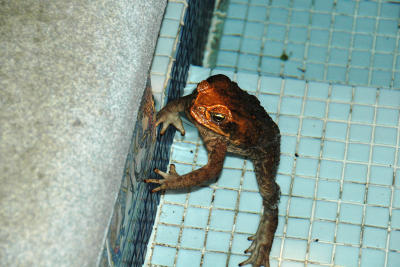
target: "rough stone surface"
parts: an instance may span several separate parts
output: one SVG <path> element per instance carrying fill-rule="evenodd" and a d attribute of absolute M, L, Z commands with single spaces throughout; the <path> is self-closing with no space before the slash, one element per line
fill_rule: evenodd
<path fill-rule="evenodd" d="M 118 190 L 134 124 L 153 54 L 166 0 L 150 0 L 48 1 L 14 0 L 0 2 L 0 262 L 0 266 L 93 266 L 97 265 Z"/>

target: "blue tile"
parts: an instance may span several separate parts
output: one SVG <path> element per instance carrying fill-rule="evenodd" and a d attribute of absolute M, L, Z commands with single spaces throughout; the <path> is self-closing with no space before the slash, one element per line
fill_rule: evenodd
<path fill-rule="evenodd" d="M 358 32 L 367 33 L 371 33 L 375 31 L 375 26 L 376 22 L 375 18 L 369 18 L 359 17 L 361 18 L 357 18 L 356 25 L 356 29 L 354 29 Z"/>
<path fill-rule="evenodd" d="M 366 225 L 373 226 L 387 227 L 389 218 L 389 210 L 388 208 L 378 207 L 367 206 L 366 208 L 365 223 Z"/>
<path fill-rule="evenodd" d="M 393 251 L 389 251 L 388 256 L 388 265 L 386 266 L 399 266 L 400 264 L 400 253 Z"/>
<path fill-rule="evenodd" d="M 394 196 L 392 206 L 395 208 L 400 208 L 400 189 L 395 189 L 393 195 L 394 193 Z M 398 175 L 398 174 L 399 173 L 395 174 Z"/>
<path fill-rule="evenodd" d="M 308 63 L 306 64 L 305 75 L 306 79 L 308 79 L 313 80 L 311 79 L 319 80 L 323 80 L 324 78 L 324 65 L 322 64 L 316 64 Z"/>
<path fill-rule="evenodd" d="M 329 159 L 335 159 L 339 160 L 344 158 L 345 144 L 346 143 L 341 142 L 331 141 L 325 140 L 324 142 L 323 153 L 323 157 Z"/>
<path fill-rule="evenodd" d="M 219 178 L 218 179 L 218 186 L 222 187 L 231 188 L 238 188 L 240 184 L 241 170 L 223 169 Z"/>
<path fill-rule="evenodd" d="M 162 37 L 167 37 L 176 38 L 176 35 L 177 37 L 180 22 L 178 20 L 164 19 L 162 24 L 161 27 L 159 35 Z"/>
<path fill-rule="evenodd" d="M 245 19 L 248 6 L 247 4 L 240 4 L 232 3 L 228 5 L 227 16 L 228 18 L 241 19 Z"/>
<path fill-rule="evenodd" d="M 224 29 L 223 33 L 226 35 L 241 35 L 243 31 L 244 23 L 245 22 L 241 20 L 227 19 L 226 18 L 224 25 Z"/>
<path fill-rule="evenodd" d="M 313 61 L 324 62 L 325 62 L 326 59 L 328 54 L 327 49 L 327 47 L 313 46 L 311 45 L 309 48 L 308 55 L 308 59 Z"/>
<path fill-rule="evenodd" d="M 310 199 L 300 198 L 296 197 L 292 197 L 289 209 L 289 216 L 298 217 L 302 217 L 308 219 L 311 215 L 312 205 L 313 201 Z"/>
<path fill-rule="evenodd" d="M 390 147 L 378 146 L 377 145 L 373 147 L 373 149 L 372 162 L 377 163 L 390 165 L 394 164 L 395 154 L 395 148 Z"/>
<path fill-rule="evenodd" d="M 239 157 L 237 157 L 233 155 L 227 155 L 225 159 L 224 165 L 225 167 L 236 168 L 242 168 L 242 167 L 244 164 L 244 159 Z M 237 176 L 240 177 L 240 176 L 241 175 Z"/>
<path fill-rule="evenodd" d="M 335 255 L 334 260 L 335 258 L 335 265 L 342 266 L 358 266 L 358 260 L 359 248 L 357 247 L 348 246 L 340 245 L 336 245 Z"/>
<path fill-rule="evenodd" d="M 217 189 L 215 192 L 214 205 L 215 207 L 220 208 L 231 209 L 235 209 L 237 196 L 239 194 L 235 191 L 222 189 Z"/>
<path fill-rule="evenodd" d="M 389 167 L 371 165 L 370 168 L 370 178 L 369 182 L 373 184 L 385 185 L 389 186 L 393 184 L 393 169 Z"/>
<path fill-rule="evenodd" d="M 337 30 L 348 30 L 352 29 L 353 23 L 353 16 L 337 15 L 336 15 L 334 19 L 334 29 Z"/>
<path fill-rule="evenodd" d="M 207 164 L 208 158 L 208 153 L 205 147 L 203 146 L 201 146 L 198 148 L 197 157 L 196 163 L 200 165 L 204 165 Z M 198 168 L 197 165 L 196 168 Z"/>
<path fill-rule="evenodd" d="M 282 173 L 291 174 L 292 172 L 293 162 L 293 158 L 294 157 L 290 156 L 281 155 L 280 163 L 279 167 L 278 172 Z"/>
<path fill-rule="evenodd" d="M 298 11 L 294 10 L 292 13 L 290 23 L 296 25 L 308 26 L 309 22 L 310 13 L 308 12 L 302 11 Z"/>
<path fill-rule="evenodd" d="M 390 239 L 389 248 L 395 250 L 400 250 L 400 231 L 392 231 L 390 234 Z"/>
<path fill-rule="evenodd" d="M 332 242 L 333 242 L 334 238 L 335 227 L 335 223 L 333 222 L 321 221 L 317 221 L 317 220 L 313 222 L 311 238 L 314 239 L 318 239 L 319 241 Z"/>
<path fill-rule="evenodd" d="M 300 156 L 297 160 L 296 170 L 296 174 L 301 175 L 315 177 L 316 175 L 317 168 L 318 164 L 318 160 L 314 159 L 306 158 L 300 158 Z"/>
<path fill-rule="evenodd" d="M 283 250 L 283 257 L 287 259 L 289 259 L 304 260 L 305 258 L 307 246 L 307 241 L 303 240 L 294 239 L 288 238 L 286 238 L 284 243 Z"/>
<path fill-rule="evenodd" d="M 374 118 L 374 107 L 359 105 L 353 105 L 352 111 L 352 115 L 351 119 L 353 122 L 372 123 Z"/>
<path fill-rule="evenodd" d="M 187 228 L 183 228 L 181 240 L 181 246 L 187 248 L 201 249 L 204 245 L 205 232 L 206 231 L 202 230 Z"/>
<path fill-rule="evenodd" d="M 269 113 L 277 113 L 277 111 L 279 103 L 279 96 L 275 95 L 268 95 L 262 94 L 257 98 L 260 100 L 261 104 L 266 110 Z"/>
<path fill-rule="evenodd" d="M 382 3 L 381 7 L 381 11 L 380 15 L 385 18 L 398 19 L 399 14 L 400 10 L 400 6 L 398 4 L 390 3 Z"/>
<path fill-rule="evenodd" d="M 184 213 L 184 207 L 175 205 L 164 204 L 163 207 L 160 217 L 160 222 L 180 225 L 182 221 L 183 211 Z"/>
<path fill-rule="evenodd" d="M 363 206 L 361 205 L 356 204 L 342 203 L 340 209 L 340 213 L 339 220 L 342 222 L 357 224 L 361 224 L 363 215 Z"/>
<path fill-rule="evenodd" d="M 226 267 L 234 267 L 239 266 L 240 263 L 248 259 L 248 256 L 245 256 L 232 254 L 229 259 L 229 265 Z M 214 266 L 215 265 L 211 265 L 210 267 Z"/>
<path fill-rule="evenodd" d="M 368 143 L 371 141 L 372 130 L 372 126 L 355 124 L 351 124 L 350 129 L 349 140 L 352 141 L 356 141 Z"/>
<path fill-rule="evenodd" d="M 332 48 L 330 52 L 329 59 L 329 63 L 333 64 L 346 65 L 348 61 L 348 50 L 344 49 L 334 48 Z"/>
<path fill-rule="evenodd" d="M 173 266 L 176 253 L 176 248 L 172 248 L 155 245 L 151 261 L 152 264 L 155 264 L 167 266 Z"/>
<path fill-rule="evenodd" d="M 230 238 L 230 233 L 227 233 L 210 231 L 208 233 L 206 244 L 206 249 L 209 250 L 224 252 L 228 252 L 229 248 Z"/>
<path fill-rule="evenodd" d="M 223 35 L 220 40 L 220 47 L 218 47 L 222 50 L 231 50 L 238 51 L 240 47 L 240 42 L 241 38 L 239 36 L 235 36 Z"/>
<path fill-rule="evenodd" d="M 283 114 L 296 115 L 300 115 L 302 106 L 302 98 L 288 97 L 284 96 L 286 97 L 282 97 L 281 104 L 280 113 Z"/>
<path fill-rule="evenodd" d="M 339 85 L 332 85 L 331 99 L 334 100 L 346 102 L 351 102 L 352 98 L 352 88 L 351 86 Z"/>
<path fill-rule="evenodd" d="M 287 233 L 286 233 L 288 237 L 290 237 L 301 238 L 306 239 L 308 236 L 310 225 L 310 221 L 307 219 L 301 219 L 293 218 L 289 218 L 288 220 Z"/>
<path fill-rule="evenodd" d="M 325 117 L 326 103 L 327 102 L 324 102 L 316 100 L 306 100 L 304 111 L 304 115 L 307 116 L 320 118 L 324 118 Z"/>
<path fill-rule="evenodd" d="M 152 67 L 151 71 L 157 73 L 162 74 L 167 73 L 167 69 L 169 64 L 170 58 L 166 56 L 155 56 L 153 59 Z"/>
<path fill-rule="evenodd" d="M 242 189 L 248 190 L 252 190 L 254 191 L 258 190 L 258 185 L 256 179 L 255 173 L 251 171 L 246 171 L 244 175 L 244 180 L 243 182 Z"/>
<path fill-rule="evenodd" d="M 389 54 L 380 54 L 376 53 L 374 56 L 374 67 L 377 68 L 381 68 L 392 69 L 393 63 L 393 55 Z"/>
<path fill-rule="evenodd" d="M 274 58 L 263 57 L 262 59 L 261 66 L 261 72 L 270 74 L 268 73 L 278 74 L 280 73 L 282 61 L 280 59 Z"/>
<path fill-rule="evenodd" d="M 294 0 L 293 7 L 297 9 L 304 9 L 308 10 L 311 6 L 312 4 L 312 0 Z"/>
<path fill-rule="evenodd" d="M 377 115 L 376 122 L 379 124 L 390 126 L 397 126 L 398 122 L 399 112 L 397 109 L 379 108 L 377 110 Z"/>
<path fill-rule="evenodd" d="M 311 31 L 310 41 L 312 44 L 327 45 L 329 40 L 329 32 L 325 30 L 321 30 L 313 29 Z"/>
<path fill-rule="evenodd" d="M 167 202 L 171 202 L 181 204 L 185 204 L 186 200 L 186 194 L 184 193 L 179 193 L 177 194 L 165 194 L 164 197 L 164 201 Z M 179 171 L 177 168 L 178 173 L 182 173 L 182 174 L 190 172 L 192 168 L 190 167 L 190 170 L 186 172 L 179 172 Z M 178 165 L 182 165 L 184 164 L 180 164 Z M 190 166 L 186 165 L 187 166 L 189 167 Z"/>
<path fill-rule="evenodd" d="M 255 54 L 259 54 L 260 53 L 261 45 L 261 40 L 257 39 L 252 39 L 244 38 L 243 40 L 242 38 L 241 51 L 242 52 L 251 53 Z M 258 59 L 257 62 L 258 64 Z"/>
<path fill-rule="evenodd" d="M 188 250 L 187 250 L 180 248 L 178 252 L 176 267 L 195 266 L 200 266 L 201 258 L 202 256 L 200 251 Z"/>
<path fill-rule="evenodd" d="M 205 207 L 210 206 L 213 192 L 213 189 L 206 187 L 202 187 L 202 188 L 195 190 L 193 190 L 189 196 L 189 204 L 194 205 L 207 206 Z"/>
<path fill-rule="evenodd" d="M 392 217 L 391 224 L 392 228 L 399 229 L 400 229 L 400 210 L 398 209 L 394 210 L 392 210 Z"/>
<path fill-rule="evenodd" d="M 180 228 L 178 227 L 168 226 L 160 224 L 160 225 L 157 226 L 156 237 L 155 239 L 157 243 L 168 244 L 166 245 L 176 246 L 177 244 Z"/>
<path fill-rule="evenodd" d="M 309 82 L 308 87 L 308 97 L 313 97 L 317 98 L 326 99 L 328 98 L 329 88 L 329 84 L 327 83 L 313 82 Z"/>
<path fill-rule="evenodd" d="M 284 43 L 275 41 L 267 40 L 264 47 L 263 52 L 264 55 L 271 56 L 280 57 L 281 54 L 282 56 L 283 50 L 283 44 Z"/>
<path fill-rule="evenodd" d="M 332 161 L 328 160 L 322 160 L 320 166 L 320 177 L 325 178 L 340 180 L 342 175 L 343 166 L 341 162 Z"/>
<path fill-rule="evenodd" d="M 284 75 L 289 76 L 301 77 L 303 75 L 304 71 L 301 70 L 302 68 L 303 63 L 298 61 L 297 61 L 292 60 L 290 61 L 285 62 L 284 67 Z"/>
<path fill-rule="evenodd" d="M 380 92 L 378 104 L 384 106 L 391 106 L 397 108 L 400 106 L 400 92 L 399 90 L 395 90 L 381 89 Z"/>
<path fill-rule="evenodd" d="M 295 196 L 306 197 L 313 198 L 314 195 L 315 179 L 296 177 L 295 177 L 294 181 L 292 194 Z"/>
<path fill-rule="evenodd" d="M 179 3 L 169 2 L 168 4 L 164 15 L 164 19 L 173 19 L 180 20 L 181 18 L 182 12 L 184 7 L 183 3 Z"/>
<path fill-rule="evenodd" d="M 330 28 L 331 22 L 331 14 L 323 13 L 313 13 L 312 20 L 312 26 L 320 28 Z"/>
<path fill-rule="evenodd" d="M 351 183 L 344 182 L 343 185 L 342 200 L 350 202 L 360 203 L 364 203 L 365 189 L 365 185 L 361 184 Z"/>
<path fill-rule="evenodd" d="M 326 263 L 324 264 L 330 263 L 333 250 L 333 244 L 315 243 L 314 242 L 310 244 L 310 249 L 309 253 L 310 253 L 309 259 L 312 261 L 322 263 Z"/>
<path fill-rule="evenodd" d="M 233 224 L 234 220 L 234 215 L 235 215 L 233 211 L 221 210 L 217 209 L 213 209 L 211 214 L 210 225 L 209 224 L 210 229 L 224 231 L 232 231 Z"/>
<path fill-rule="evenodd" d="M 284 8 L 288 7 L 291 1 L 292 0 L 272 0 L 271 6 L 286 7 Z M 261 2 L 266 3 L 266 1 L 264 0 L 258 0 Z M 256 0 L 251 0 L 254 1 Z"/>
<path fill-rule="evenodd" d="M 160 37 L 158 40 L 158 41 L 155 53 L 156 55 L 171 56 L 172 56 L 172 51 L 175 40 L 174 38 L 170 38 Z"/>
<path fill-rule="evenodd" d="M 251 245 L 251 241 L 248 240 L 248 235 L 243 234 L 239 234 L 235 233 L 233 237 L 232 246 L 232 253 L 236 253 L 241 254 Z M 222 264 L 221 266 L 223 266 Z"/>
<path fill-rule="evenodd" d="M 244 34 L 242 34 L 246 37 L 261 38 L 259 37 L 263 36 L 264 30 L 264 24 L 260 22 L 246 22 L 245 27 Z"/>
<path fill-rule="evenodd" d="M 286 49 L 290 59 L 298 59 L 302 60 L 304 57 L 304 48 L 305 50 L 304 44 L 302 44 L 288 43 Z"/>
<path fill-rule="evenodd" d="M 307 32 L 308 32 L 307 28 L 300 27 L 296 27 L 292 26 L 291 28 L 290 26 L 289 32 L 288 39 L 293 42 L 301 43 L 305 43 L 307 39 Z"/>
<path fill-rule="evenodd" d="M 280 216 L 286 216 L 288 205 L 288 203 L 289 197 L 285 195 L 281 195 L 281 197 L 279 203 L 279 211 L 278 211 Z M 283 230 L 278 224 L 278 229 L 276 230 L 279 230 L 280 235 L 283 235 Z"/>
<path fill-rule="evenodd" d="M 329 107 L 328 118 L 333 119 L 339 120 L 343 120 L 347 121 L 347 120 L 349 116 L 350 107 L 349 104 L 339 103 L 331 102 L 329 105 Z"/>
<path fill-rule="evenodd" d="M 344 82 L 346 78 L 346 67 L 341 67 L 328 65 L 327 79 L 329 80 L 339 82 Z"/>
<path fill-rule="evenodd" d="M 270 77 L 262 76 L 260 80 L 260 91 L 263 93 L 269 93 L 280 94 L 281 89 L 282 85 L 282 78 L 274 77 Z"/>
<path fill-rule="evenodd" d="M 400 88 L 400 72 L 395 72 L 394 75 L 393 88 Z M 399 69 L 400 64 L 398 62 L 396 69 Z M 400 57 L 398 59 L 400 63 Z"/>
<path fill-rule="evenodd" d="M 369 267 L 380 266 L 384 263 L 385 259 L 385 253 L 384 251 L 367 248 L 362 248 L 361 257 L 361 266 Z"/>
<path fill-rule="evenodd" d="M 372 185 L 370 185 L 368 189 L 368 196 L 367 200 L 368 204 L 372 204 L 386 206 L 390 206 L 391 198 L 391 192 L 390 188 Z"/>
<path fill-rule="evenodd" d="M 255 21 L 259 21 L 264 22 L 266 19 L 267 8 L 260 6 L 250 6 L 248 10 L 248 12 L 247 19 L 250 20 Z"/>
<path fill-rule="evenodd" d="M 262 209 L 262 200 L 261 195 L 257 192 L 241 192 L 240 197 L 239 207 L 239 211 L 255 212 L 260 213 Z"/>
<path fill-rule="evenodd" d="M 292 136 L 281 135 L 281 152 L 286 153 L 294 154 L 295 153 L 296 145 L 296 137 Z"/>
<path fill-rule="evenodd" d="M 338 1 L 336 5 L 336 12 L 342 14 L 352 15 L 354 14 L 355 6 L 355 2 L 351 1 Z"/>
<path fill-rule="evenodd" d="M 194 83 L 198 83 L 207 78 L 210 74 L 210 69 L 192 65 L 190 68 L 189 72 L 189 76 L 188 78 L 189 82 Z M 193 89 L 195 88 L 194 86 Z M 190 92 L 191 94 L 191 91 Z"/>
<path fill-rule="evenodd" d="M 291 182 L 291 178 L 290 176 L 278 174 L 276 180 L 280 187 L 282 195 L 288 195 L 290 190 Z"/>
<path fill-rule="evenodd" d="M 337 207 L 337 203 L 335 202 L 322 201 L 318 200 L 317 202 L 316 200 L 315 213 L 315 218 L 327 220 L 334 220 L 336 219 Z"/>
<path fill-rule="evenodd" d="M 367 50 L 372 49 L 373 39 L 371 35 L 365 34 L 355 34 L 354 37 L 354 42 L 353 47 L 359 49 L 365 49 Z"/>
<path fill-rule="evenodd" d="M 323 126 L 323 122 L 322 120 L 312 119 L 303 119 L 301 134 L 301 135 L 306 136 L 316 137 L 320 137 L 322 136 Z"/>
<path fill-rule="evenodd" d="M 204 228 L 207 226 L 209 214 L 209 210 L 207 209 L 192 207 L 187 208 L 187 213 L 185 217 L 184 225 L 187 226 Z"/>
<path fill-rule="evenodd" d="M 349 71 L 348 77 L 350 85 L 351 84 L 356 84 L 360 85 L 364 84 L 368 84 L 369 70 L 367 69 L 354 68 L 350 68 Z"/>
<path fill-rule="evenodd" d="M 226 264 L 227 258 L 227 254 L 223 253 L 207 252 L 205 252 L 203 262 L 203 267 L 222 266 L 223 266 Z M 193 266 L 193 264 L 189 264 L 185 266 Z"/>
<path fill-rule="evenodd" d="M 332 9 L 334 5 L 334 0 L 316 0 L 314 4 L 314 9 L 320 11 L 325 11 L 330 12 Z"/>
<path fill-rule="evenodd" d="M 358 245 L 360 242 L 360 235 L 361 231 L 360 226 L 353 225 L 341 223 L 339 223 L 337 228 L 336 241 L 336 242 L 340 243 Z"/>
<path fill-rule="evenodd" d="M 377 144 L 383 144 L 396 146 L 397 133 L 397 129 L 395 128 L 390 128 L 377 126 L 375 129 L 375 131 L 374 142 Z"/>
<path fill-rule="evenodd" d="M 396 36 L 398 29 L 397 21 L 395 20 L 379 20 L 378 33 L 383 34 Z"/>
<path fill-rule="evenodd" d="M 239 212 L 237 216 L 236 226 L 235 231 L 237 232 L 253 234 L 256 232 L 258 225 L 260 216 L 257 214 Z"/>
<path fill-rule="evenodd" d="M 239 56 L 239 60 L 237 66 L 240 69 L 248 70 L 257 71 L 259 62 L 259 56 L 247 54 L 240 54 Z"/>
<path fill-rule="evenodd" d="M 286 24 L 287 22 L 288 14 L 288 10 L 280 8 L 276 8 L 272 7 L 269 12 L 269 20 L 274 23 L 279 23 Z"/>
<path fill-rule="evenodd" d="M 347 123 L 335 122 L 328 121 L 326 124 L 325 138 L 329 138 L 343 140 L 347 139 L 346 138 L 347 130 Z"/>
<path fill-rule="evenodd" d="M 351 64 L 355 66 L 369 67 L 370 63 L 370 57 L 371 55 L 369 51 L 365 51 L 355 50 L 352 53 Z"/>
<path fill-rule="evenodd" d="M 305 87 L 305 81 L 294 79 L 286 79 L 285 82 L 284 93 L 285 95 L 302 96 L 304 95 Z"/>
<path fill-rule="evenodd" d="M 368 162 L 369 160 L 369 156 L 370 146 L 365 144 L 350 143 L 348 146 L 347 159 L 350 160 L 360 162 Z"/>
<path fill-rule="evenodd" d="M 351 38 L 351 34 L 346 32 L 344 32 L 334 31 L 332 35 L 331 45 L 334 46 L 345 48 L 348 48 L 350 45 Z"/>
<path fill-rule="evenodd" d="M 367 1 L 363 1 L 359 3 L 358 15 L 361 16 L 370 16 L 374 17 L 377 15 L 378 5 L 376 2 Z"/>
<path fill-rule="evenodd" d="M 339 199 L 340 189 L 340 183 L 336 181 L 331 181 L 321 180 L 318 182 L 318 186 L 317 195 L 318 199 L 329 200 L 337 200 Z"/>
<path fill-rule="evenodd" d="M 352 181 L 364 183 L 367 179 L 367 165 L 362 164 L 348 163 L 347 163 L 345 167 L 344 179 L 347 181 Z"/>
<path fill-rule="evenodd" d="M 236 66 L 237 58 L 238 58 L 238 54 L 237 52 L 219 51 L 217 59 L 217 65 L 222 66 L 232 66 L 232 67 Z"/>
<path fill-rule="evenodd" d="M 285 38 L 286 31 L 286 27 L 279 25 L 273 24 L 269 24 L 267 30 L 267 38 L 270 39 L 274 40 L 283 41 Z"/>
<path fill-rule="evenodd" d="M 358 103 L 371 104 L 375 104 L 376 100 L 376 94 L 377 92 L 375 88 L 360 87 L 356 87 L 355 90 L 354 98 L 354 102 Z"/>

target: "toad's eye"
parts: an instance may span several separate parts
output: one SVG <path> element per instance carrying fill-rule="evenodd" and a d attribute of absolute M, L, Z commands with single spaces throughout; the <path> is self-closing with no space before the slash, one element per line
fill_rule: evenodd
<path fill-rule="evenodd" d="M 225 118 L 225 116 L 221 114 L 217 113 L 211 113 L 211 117 L 214 122 L 218 123 L 222 122 Z"/>

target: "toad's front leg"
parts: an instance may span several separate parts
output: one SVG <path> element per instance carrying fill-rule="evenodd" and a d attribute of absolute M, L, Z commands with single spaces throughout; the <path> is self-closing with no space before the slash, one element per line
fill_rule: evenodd
<path fill-rule="evenodd" d="M 172 189 L 185 188 L 201 184 L 201 183 L 213 178 L 217 177 L 223 168 L 223 164 L 227 149 L 227 144 L 225 141 L 218 139 L 212 140 L 208 147 L 212 147 L 212 151 L 208 151 L 208 161 L 206 165 L 199 169 L 193 171 L 187 174 L 181 176 L 175 171 L 175 167 L 172 163 L 170 166 L 170 172 L 168 173 L 163 172 L 155 168 L 155 172 L 162 176 L 165 179 L 145 179 L 144 182 L 149 183 L 156 183 L 161 185 L 151 191 L 154 192 L 162 190 Z"/>

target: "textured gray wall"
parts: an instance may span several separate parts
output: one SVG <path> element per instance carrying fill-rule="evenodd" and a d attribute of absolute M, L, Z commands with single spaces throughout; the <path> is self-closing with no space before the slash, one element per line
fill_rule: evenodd
<path fill-rule="evenodd" d="M 97 264 L 120 183 L 124 164 L 139 104 L 145 84 L 165 6 L 167 0 L 137 0 L 61 1 L 10 0 L 0 2 L 0 266 L 93 266 Z"/>

